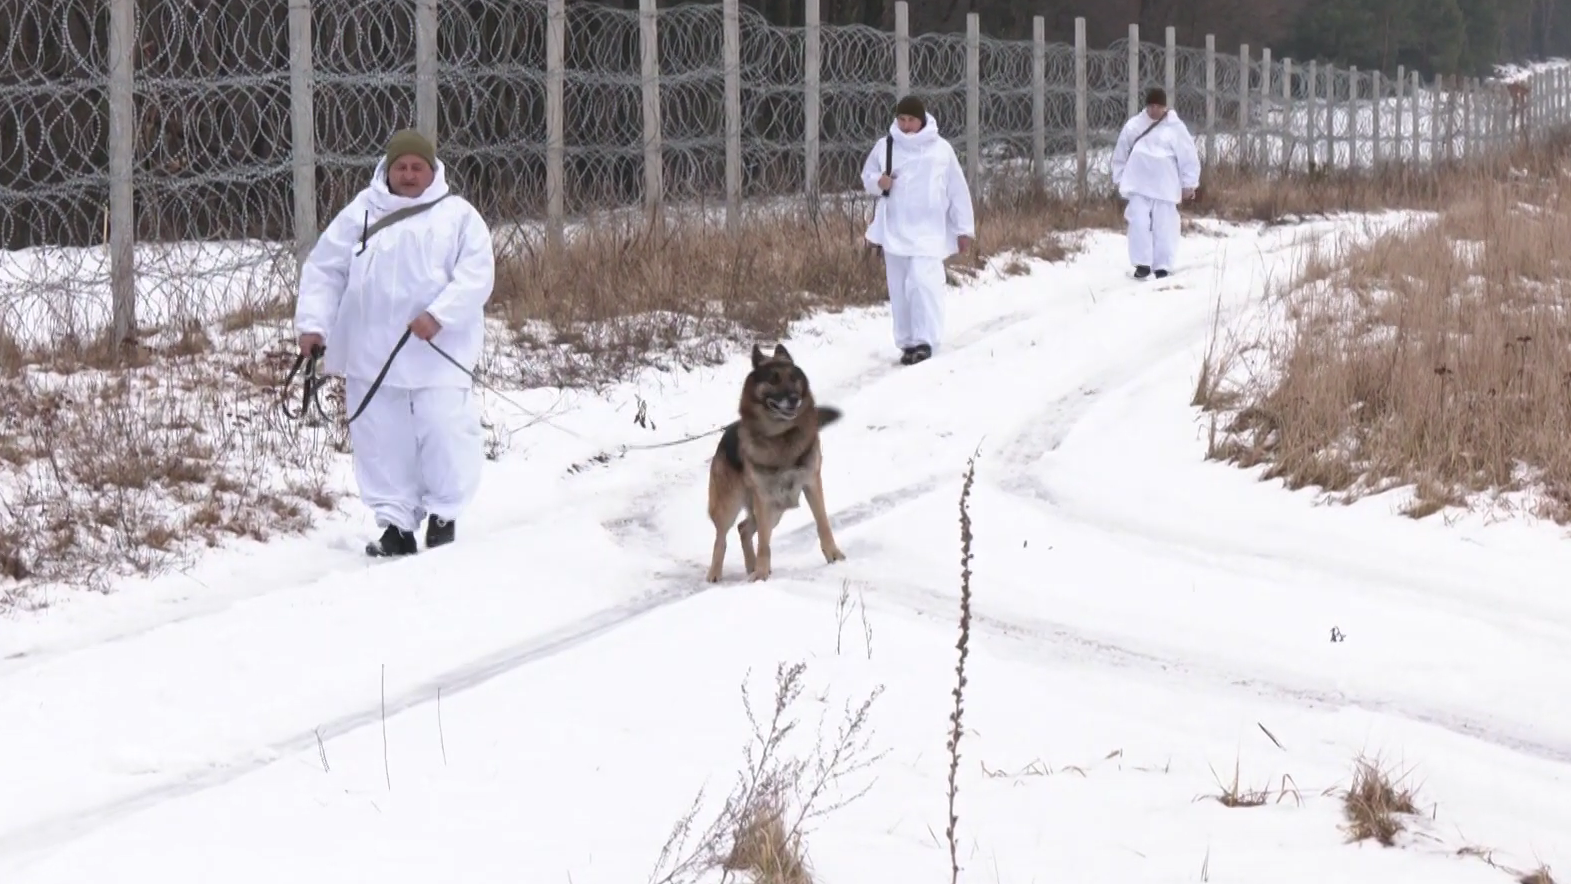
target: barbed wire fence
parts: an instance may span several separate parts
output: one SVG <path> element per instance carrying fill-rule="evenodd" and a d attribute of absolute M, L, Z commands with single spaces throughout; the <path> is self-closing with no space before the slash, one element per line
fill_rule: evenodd
<path fill-rule="evenodd" d="M 0 145 L 0 340 L 129 339 L 137 330 L 256 311 L 288 301 L 298 265 L 322 226 L 365 182 L 388 134 L 411 125 L 433 136 L 454 183 L 506 237 L 561 237 L 573 218 L 598 209 L 720 207 L 730 226 L 763 197 L 797 196 L 810 205 L 830 194 L 859 191 L 862 162 L 888 128 L 899 95 L 922 97 L 985 199 L 993 183 L 1014 175 L 1066 200 L 1105 195 L 1110 148 L 1149 86 L 1162 86 L 1199 141 L 1203 160 L 1274 172 L 1323 165 L 1364 168 L 1478 159 L 1570 119 L 1565 70 L 1546 70 L 1519 84 L 1433 81 L 1273 59 L 1269 50 L 1177 47 L 1170 27 L 1163 43 L 1143 42 L 1137 28 L 1105 50 L 1088 48 L 1082 18 L 1073 44 L 1048 43 L 1040 16 L 1029 41 L 986 38 L 972 13 L 963 34 L 910 34 L 907 3 L 896 4 L 895 30 L 820 24 L 817 0 L 807 0 L 806 26 L 778 27 L 735 0 L 625 10 L 554 0 L 0 0 L 8 28 L 0 61 L 0 129 L 19 134 Z"/>

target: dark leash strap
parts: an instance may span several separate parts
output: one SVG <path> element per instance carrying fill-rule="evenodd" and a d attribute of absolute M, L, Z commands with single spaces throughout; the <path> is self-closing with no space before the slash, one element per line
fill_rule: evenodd
<path fill-rule="evenodd" d="M 327 417 L 321 406 L 318 393 L 323 383 L 323 379 L 318 372 L 318 365 L 325 353 L 325 348 L 317 344 L 309 354 L 303 352 L 297 356 L 283 384 L 285 394 L 280 406 L 287 418 L 297 421 L 303 419 L 308 411 L 314 408 L 318 416 L 325 421 Z M 288 389 L 295 377 L 301 373 L 303 367 L 304 373 L 302 380 L 302 394 L 301 407 L 298 413 L 290 413 L 288 401 Z"/>
<path fill-rule="evenodd" d="M 362 414 L 382 384 L 395 358 L 409 340 L 412 334 L 412 327 L 407 327 L 390 353 L 359 405 L 347 420 L 345 424 L 351 423 Z"/>
<path fill-rule="evenodd" d="M 285 396 L 281 406 L 286 416 L 291 420 L 301 420 L 312 407 L 323 421 L 328 419 L 320 404 L 318 393 L 325 381 L 318 372 L 318 364 L 325 356 L 325 347 L 317 344 L 309 354 L 300 353 L 284 382 Z M 384 381 L 395 358 L 411 337 L 412 329 L 406 329 L 384 363 L 361 402 L 345 423 L 351 423 L 361 415 Z M 299 413 L 290 413 L 287 390 L 299 372 L 304 365 L 302 404 Z"/>

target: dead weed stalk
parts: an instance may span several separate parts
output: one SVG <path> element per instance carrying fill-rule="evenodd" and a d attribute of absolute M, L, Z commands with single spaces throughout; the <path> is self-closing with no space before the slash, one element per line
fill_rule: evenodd
<path fill-rule="evenodd" d="M 812 749 L 803 755 L 793 754 L 787 743 L 799 728 L 792 711 L 802 694 L 805 663 L 777 666 L 773 714 L 766 724 L 756 718 L 745 681 L 742 700 L 754 735 L 744 752 L 745 765 L 712 823 L 700 833 L 694 827 L 706 798 L 701 789 L 687 813 L 675 825 L 658 858 L 650 884 L 693 884 L 718 871 L 722 884 L 732 881 L 737 873 L 749 874 L 752 884 L 810 884 L 814 880 L 805 844 L 810 824 L 854 802 L 871 790 L 871 780 L 856 790 L 830 796 L 840 783 L 873 767 L 885 754 L 870 749 L 870 713 L 883 688 L 877 687 L 857 705 L 847 703 L 836 736 L 825 744 L 822 728 Z"/>
<path fill-rule="evenodd" d="M 967 683 L 965 672 L 971 630 L 972 524 L 969 508 L 969 501 L 974 482 L 978 452 L 969 458 L 959 499 L 959 512 L 961 557 L 959 635 L 956 646 L 958 657 L 955 671 L 956 683 L 952 691 L 953 706 L 950 718 L 950 729 L 946 746 L 950 760 L 947 783 L 948 812 L 945 832 L 950 854 L 952 884 L 958 884 L 960 869 L 958 859 L 957 815 L 956 805 L 960 754 L 959 746 L 963 731 L 964 694 Z"/>

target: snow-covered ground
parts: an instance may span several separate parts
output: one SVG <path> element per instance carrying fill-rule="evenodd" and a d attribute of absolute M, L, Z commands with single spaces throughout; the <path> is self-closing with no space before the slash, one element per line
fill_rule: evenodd
<path fill-rule="evenodd" d="M 702 583 L 712 536 L 703 507 L 712 440 L 623 451 L 708 431 L 731 419 L 747 358 L 677 377 L 652 374 L 606 395 L 559 399 L 558 390 L 487 398 L 494 419 L 521 426 L 515 405 L 558 415 L 518 433 L 488 476 L 455 546 L 406 561 L 368 564 L 357 551 L 370 526 L 357 504 L 310 536 L 218 552 L 191 570 L 0 620 L 0 882 L 52 882 L 645 881 L 671 828 L 707 785 L 701 828 L 733 781 L 751 732 L 738 687 L 747 683 L 756 714 L 768 718 L 777 665 L 805 662 L 795 752 L 821 732 L 832 745 L 844 712 L 882 686 L 868 718 L 869 766 L 832 785 L 831 795 L 869 791 L 816 825 L 807 842 L 821 882 L 947 882 L 946 784 L 961 562 L 958 500 L 967 457 L 981 450 L 972 498 L 974 595 L 957 805 L 965 881 L 1510 882 L 1501 867 L 1571 866 L 1571 551 L 1554 526 L 1401 519 L 1397 493 L 1335 508 L 1205 459 L 1206 421 L 1188 404 L 1217 308 L 1224 326 L 1265 309 L 1260 293 L 1291 274 L 1309 239 L 1359 233 L 1365 223 L 1341 220 L 1257 230 L 1214 225 L 1186 238 L 1176 280 L 1138 285 L 1122 276 L 1124 239 L 1096 233 L 1073 260 L 950 293 L 948 346 L 917 368 L 894 366 L 885 311 L 860 311 L 806 321 L 786 341 L 823 401 L 846 412 L 824 435 L 826 496 L 845 563 L 825 565 L 804 507 L 783 521 L 768 583 L 746 583 L 734 537 L 723 584 Z M 1340 798 L 1362 754 L 1409 774 L 1421 812 L 1393 847 L 1346 843 Z M 1270 793 L 1261 807 L 1228 807 L 1209 798 L 1234 779 Z"/>

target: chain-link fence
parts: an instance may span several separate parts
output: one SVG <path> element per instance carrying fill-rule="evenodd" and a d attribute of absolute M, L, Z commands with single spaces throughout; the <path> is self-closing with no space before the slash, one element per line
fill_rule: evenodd
<path fill-rule="evenodd" d="M 779 27 L 732 0 L 628 11 L 559 0 L 0 0 L 7 28 L 0 42 L 0 258 L 0 338 L 59 339 L 231 314 L 288 296 L 297 261 L 321 227 L 365 182 L 389 132 L 410 125 L 434 133 L 452 181 L 507 238 L 543 236 L 592 209 L 712 203 L 737 216 L 758 198 L 860 190 L 859 172 L 904 91 L 922 97 L 984 197 L 999 176 L 1026 177 L 1069 199 L 1103 192 L 1111 146 L 1148 87 L 1161 85 L 1199 140 L 1205 162 L 1252 164 L 1266 172 L 1315 163 L 1365 166 L 1481 156 L 1538 125 L 1567 119 L 1563 71 L 1550 71 L 1525 84 L 1439 83 L 1271 59 L 1268 52 L 1182 47 L 1130 38 L 1108 48 L 984 37 L 971 15 L 967 33 L 910 35 L 900 8 L 894 33 L 862 26 Z"/>

